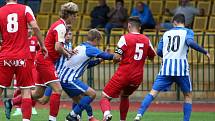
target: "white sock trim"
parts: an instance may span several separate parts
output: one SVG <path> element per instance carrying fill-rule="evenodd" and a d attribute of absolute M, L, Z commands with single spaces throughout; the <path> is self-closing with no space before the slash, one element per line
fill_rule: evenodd
<path fill-rule="evenodd" d="M 49 115 L 49 120 L 54 121 L 56 121 L 56 117 Z"/>
<path fill-rule="evenodd" d="M 28 119 L 23 119 L 23 121 L 31 121 Z"/>

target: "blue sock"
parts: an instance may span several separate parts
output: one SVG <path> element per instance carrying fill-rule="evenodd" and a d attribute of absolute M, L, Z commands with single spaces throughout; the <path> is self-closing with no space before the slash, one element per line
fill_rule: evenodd
<path fill-rule="evenodd" d="M 79 105 L 78 103 L 76 107 L 75 105 L 75 108 L 73 110 L 76 114 L 80 114 L 85 108 L 86 110 L 87 105 L 88 105 L 94 100 L 92 98 L 88 96 L 84 96 L 80 101 Z"/>
<path fill-rule="evenodd" d="M 73 103 L 72 106 L 72 110 L 79 104 Z M 81 118 L 82 116 L 82 112 L 79 114 L 78 114 Z"/>
<path fill-rule="evenodd" d="M 138 113 L 136 114 L 141 114 L 142 117 L 144 113 L 147 109 L 153 100 L 154 98 L 151 94 L 147 94 L 143 101 L 142 100 L 141 107 L 138 109 Z"/>
<path fill-rule="evenodd" d="M 190 119 L 191 114 L 192 110 L 192 104 L 190 103 L 184 103 L 183 107 L 184 115 L 184 121 L 189 121 Z"/>
<path fill-rule="evenodd" d="M 89 104 L 90 105 L 86 105 L 85 109 L 87 113 L 87 114 L 89 117 L 93 115 L 93 113 L 91 105 Z"/>
<path fill-rule="evenodd" d="M 49 85 L 45 90 L 44 95 L 48 97 L 50 97 L 52 93 L 52 89 Z"/>

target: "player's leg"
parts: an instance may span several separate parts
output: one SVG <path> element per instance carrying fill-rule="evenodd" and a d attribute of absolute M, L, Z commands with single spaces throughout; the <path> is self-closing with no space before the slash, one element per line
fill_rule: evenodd
<path fill-rule="evenodd" d="M 47 104 L 49 102 L 51 94 L 52 94 L 52 90 L 51 87 L 48 86 L 45 90 L 44 96 L 42 98 L 38 99 L 38 102 L 43 105 Z"/>
<path fill-rule="evenodd" d="M 129 95 L 121 94 L 120 97 L 120 121 L 126 121 L 126 118 L 129 107 Z"/>
<path fill-rule="evenodd" d="M 77 117 L 77 115 L 82 113 L 83 110 L 88 110 L 88 114 L 91 118 L 93 114 L 92 111 L 92 109 L 90 105 L 90 103 L 94 100 L 96 95 L 94 90 L 93 89 L 89 87 L 85 93 L 86 95 L 87 96 L 83 96 L 80 100 L 79 102 L 73 109 L 70 113 L 70 116 Z"/>
<path fill-rule="evenodd" d="M 13 105 L 16 109 L 14 113 L 12 114 L 13 116 L 22 115 L 21 108 L 21 103 L 20 103 L 16 105 Z M 13 95 L 13 98 L 16 98 L 17 96 L 21 96 L 21 90 L 18 88 L 16 88 Z"/>
<path fill-rule="evenodd" d="M 141 105 L 137 112 L 137 114 L 134 120 L 135 121 L 140 121 L 141 118 L 144 114 L 146 110 L 147 110 L 151 103 L 158 94 L 161 91 L 169 87 L 173 82 L 169 76 L 160 76 L 158 75 L 153 85 L 152 89 L 149 94 L 146 95 L 144 99 L 141 103 Z"/>
<path fill-rule="evenodd" d="M 55 81 L 55 82 L 48 83 L 48 87 L 49 85 L 52 89 L 52 94 L 50 98 L 50 109 L 49 120 L 52 121 L 56 121 L 56 118 L 58 114 L 59 110 L 60 103 L 60 99 L 62 91 L 62 89 L 61 85 L 59 81 Z"/>
<path fill-rule="evenodd" d="M 103 90 L 102 95 L 100 102 L 100 106 L 103 113 L 103 120 L 106 121 L 110 121 L 112 118 L 111 112 L 109 111 L 111 111 L 111 107 L 110 102 L 112 98 L 118 98 L 120 94 L 122 89 L 123 89 L 123 84 L 121 83 L 125 80 L 120 80 L 115 76 L 113 76 L 106 86 L 105 86 Z"/>
<path fill-rule="evenodd" d="M 183 91 L 184 97 L 184 103 L 183 107 L 184 115 L 184 121 L 189 121 L 190 119 L 190 118 L 192 111 L 192 87 L 191 83 L 190 78 L 189 76 L 182 76 L 184 77 L 180 76 L 182 77 L 175 77 L 176 83 L 180 86 L 182 91 Z"/>
<path fill-rule="evenodd" d="M 1 79 L 0 84 L 0 94 L 2 94 L 4 89 L 7 87 L 9 87 L 11 84 L 11 82 L 13 78 L 15 72 L 15 68 L 13 67 L 8 66 L 4 66 L 0 65 L 0 73 L 1 71 L 0 76 L 0 81 Z M 12 107 L 11 100 L 9 99 L 5 99 L 4 102 L 5 110 L 5 114 L 7 119 L 10 119 L 10 115 Z M 0 62 L 0 63 L 4 63 L 2 62 Z"/>
<path fill-rule="evenodd" d="M 121 91 L 120 98 L 120 121 L 126 121 L 127 111 L 128 113 L 129 107 L 129 96 L 132 95 L 133 92 L 138 89 L 139 85 L 141 82 L 137 84 L 133 84 L 129 83 L 129 85 L 124 87 L 125 88 Z"/>
<path fill-rule="evenodd" d="M 17 84 L 18 88 L 19 86 L 21 90 L 22 101 L 21 105 L 22 115 L 23 121 L 30 121 L 31 117 L 32 105 L 31 93 L 31 89 L 34 85 L 34 83 L 32 75 L 32 62 L 28 60 L 27 60 L 25 65 L 27 66 L 16 67 L 18 68 L 16 74 Z"/>
<path fill-rule="evenodd" d="M 98 121 L 93 115 L 93 111 L 91 105 L 89 104 L 90 105 L 86 105 L 85 108 L 86 111 L 88 116 L 89 121 Z M 80 95 L 78 96 L 72 97 L 73 101 L 72 108 L 72 110 L 76 107 L 84 95 Z M 82 117 L 82 113 L 78 114 L 80 117 L 81 118 Z"/>

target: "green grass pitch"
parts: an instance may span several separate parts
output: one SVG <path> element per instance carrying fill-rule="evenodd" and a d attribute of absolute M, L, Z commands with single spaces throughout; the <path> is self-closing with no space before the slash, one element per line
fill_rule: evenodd
<path fill-rule="evenodd" d="M 181 112 L 146 112 L 146 113 L 143 118 L 142 121 L 182 121 L 183 113 Z M 215 112 L 193 112 L 192 114 L 191 121 L 215 121 Z M 48 115 L 49 111 L 46 109 L 38 109 L 38 115 L 33 115 L 31 121 L 48 121 Z M 65 109 L 60 109 L 59 115 L 58 116 L 57 121 L 66 121 L 64 120 L 65 116 L 69 113 L 69 110 Z M 113 118 L 112 121 L 119 121 L 119 111 L 112 111 Z M 129 112 L 127 117 L 127 121 L 133 121 L 133 119 L 135 116 L 136 112 Z M 4 111 L 1 107 L 0 109 L 0 121 L 7 121 L 4 114 Z M 95 111 L 94 112 L 94 116 L 99 119 L 101 120 L 102 119 L 102 115 L 101 111 L 97 110 Z M 21 116 L 11 116 L 11 120 L 9 121 L 21 121 Z M 87 118 L 86 113 L 83 113 L 83 120 L 81 121 L 88 121 Z M 12 112 L 13 114 L 13 111 Z"/>

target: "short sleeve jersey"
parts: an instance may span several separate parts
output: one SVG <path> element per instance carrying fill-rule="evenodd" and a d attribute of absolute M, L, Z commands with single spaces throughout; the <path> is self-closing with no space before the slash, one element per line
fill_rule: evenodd
<path fill-rule="evenodd" d="M 117 46 L 122 52 L 122 57 L 118 70 L 130 73 L 133 73 L 139 75 L 139 74 L 143 74 L 143 71 L 145 60 L 148 57 L 153 59 L 156 54 L 153 48 L 149 39 L 144 35 L 137 33 L 128 33 L 120 38 L 120 39 Z M 129 71 L 130 69 L 131 71 L 131 72 Z"/>
<path fill-rule="evenodd" d="M 0 32 L 2 36 L 2 47 L 0 55 L 0 60 L 11 59 L 30 59 L 31 57 L 29 47 L 28 37 L 27 24 L 28 23 L 35 19 L 34 15 L 30 7 L 23 5 L 14 3 L 10 3 L 0 8 Z"/>
<path fill-rule="evenodd" d="M 38 41 L 36 36 L 31 36 L 33 37 L 28 38 L 30 46 L 28 47 L 30 47 L 30 51 L 32 59 L 35 60 L 35 58 L 36 54 L 40 47 L 39 46 Z"/>
<path fill-rule="evenodd" d="M 48 55 L 47 60 L 52 61 L 55 63 L 58 59 L 59 59 L 60 55 L 55 49 L 55 45 L 57 41 L 58 42 L 65 43 L 66 27 L 65 21 L 63 19 L 59 19 L 59 20 L 52 24 L 49 30 L 48 31 L 48 32 L 45 39 L 45 45 L 48 51 Z M 39 51 L 39 55 L 42 55 L 42 53 L 43 52 Z"/>

